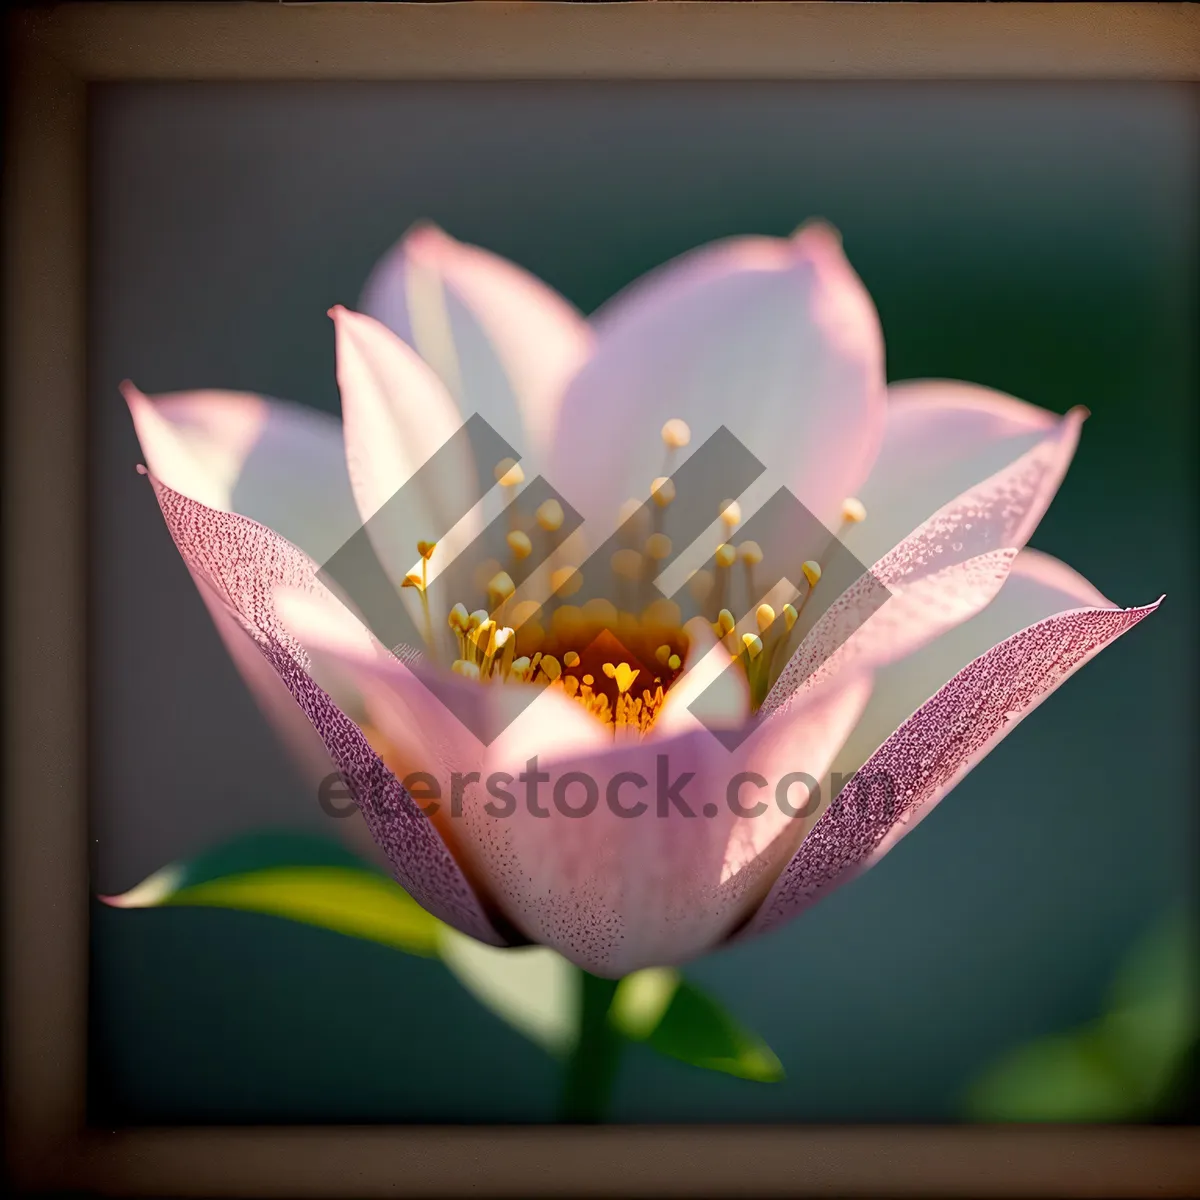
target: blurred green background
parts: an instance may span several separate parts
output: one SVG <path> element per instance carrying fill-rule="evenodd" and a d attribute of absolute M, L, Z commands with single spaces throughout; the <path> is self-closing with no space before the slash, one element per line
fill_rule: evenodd
<path fill-rule="evenodd" d="M 1168 597 L 1161 611 L 1066 684 L 880 866 L 778 933 L 696 963 L 687 972 L 771 1043 L 789 1076 L 768 1086 L 705 1073 L 633 1049 L 617 1085 L 618 1121 L 950 1120 L 962 1117 L 981 1076 L 1018 1047 L 1099 1017 L 1112 980 L 1142 935 L 1193 899 L 1196 795 L 1196 287 L 1200 109 L 1190 87 L 1143 84 L 560 83 L 386 85 L 100 85 L 93 99 L 90 408 L 92 447 L 93 885 L 101 893 L 124 890 L 163 864 L 248 829 L 284 826 L 337 835 L 249 700 L 160 521 L 116 383 L 129 376 L 147 393 L 207 386 L 258 391 L 337 412 L 330 305 L 354 305 L 372 263 L 418 217 L 517 260 L 588 311 L 640 273 L 705 240 L 742 231 L 784 234 L 814 214 L 835 223 L 882 316 L 890 378 L 955 377 L 995 387 L 1060 412 L 1079 402 L 1092 409 L 1073 468 L 1031 544 L 1064 558 L 1121 605 Z M 110 911 L 93 912 L 92 1091 L 96 1118 L 115 1124 L 183 1121 L 531 1121 L 553 1116 L 557 1069 L 547 1057 L 477 1005 L 439 964 L 264 916 L 205 910 Z"/>

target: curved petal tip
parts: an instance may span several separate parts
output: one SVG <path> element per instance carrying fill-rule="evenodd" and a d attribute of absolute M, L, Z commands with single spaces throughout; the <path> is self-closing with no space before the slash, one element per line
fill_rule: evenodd
<path fill-rule="evenodd" d="M 154 873 L 125 893 L 113 895 L 98 895 L 97 899 L 111 907 L 126 909 L 154 907 L 160 904 L 178 889 L 184 877 L 184 870 L 178 866 L 168 866 Z"/>

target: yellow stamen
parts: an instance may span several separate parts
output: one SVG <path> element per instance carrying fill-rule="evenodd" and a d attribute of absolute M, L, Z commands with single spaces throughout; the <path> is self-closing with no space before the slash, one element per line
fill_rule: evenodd
<path fill-rule="evenodd" d="M 582 575 L 575 566 L 564 566 L 553 571 L 551 577 L 551 587 L 553 592 L 560 597 L 569 597 L 579 590 L 583 583 Z"/>
<path fill-rule="evenodd" d="M 541 607 L 537 601 L 525 600 L 516 604 L 511 611 L 510 620 L 514 628 L 518 629 L 537 616 Z"/>
<path fill-rule="evenodd" d="M 500 571 L 489 582 L 487 588 L 489 599 L 492 603 L 493 608 L 507 600 L 515 592 L 515 586 L 507 572 Z"/>
<path fill-rule="evenodd" d="M 776 617 L 774 610 L 770 604 L 764 603 L 759 605 L 756 611 L 756 622 L 760 633 L 765 633 L 775 621 Z"/>
<path fill-rule="evenodd" d="M 639 674 L 639 669 L 633 668 L 627 663 L 614 664 L 606 662 L 603 666 L 604 674 L 616 682 L 619 694 L 623 695 L 628 691 Z"/>
<path fill-rule="evenodd" d="M 691 439 L 691 431 L 686 422 L 679 418 L 672 418 L 663 425 L 661 432 L 662 440 L 669 449 L 679 449 L 687 446 Z"/>
<path fill-rule="evenodd" d="M 669 658 L 667 662 L 668 667 L 672 670 L 678 670 L 681 665 L 681 660 L 678 654 L 672 654 Z"/>
<path fill-rule="evenodd" d="M 733 565 L 737 557 L 737 551 L 730 543 L 722 543 L 717 549 L 714 556 L 715 561 L 718 566 L 723 568 L 727 568 Z"/>
<path fill-rule="evenodd" d="M 429 560 L 436 549 L 436 542 L 431 542 L 419 540 L 417 544 L 418 555 L 425 560 Z"/>
<path fill-rule="evenodd" d="M 669 558 L 672 550 L 671 539 L 662 533 L 655 533 L 648 538 L 644 547 L 646 555 L 652 560 L 659 561 Z"/>
<path fill-rule="evenodd" d="M 513 487 L 525 481 L 523 470 L 513 458 L 506 458 L 496 465 L 494 474 L 497 481 L 502 487 Z"/>
<path fill-rule="evenodd" d="M 783 606 L 783 613 L 785 620 L 785 628 L 789 633 L 795 625 L 798 618 L 798 614 L 797 610 L 792 604 L 788 603 Z"/>
<path fill-rule="evenodd" d="M 666 666 L 672 653 L 671 646 L 664 644 L 658 647 L 655 652 L 655 657 L 660 665 Z"/>
<path fill-rule="evenodd" d="M 751 660 L 756 659 L 762 653 L 763 645 L 761 638 L 756 635 L 749 633 L 745 633 L 742 637 L 743 644 Z"/>
<path fill-rule="evenodd" d="M 651 483 L 651 492 L 654 502 L 660 507 L 666 507 L 675 499 L 676 489 L 672 479 L 661 475 Z"/>
<path fill-rule="evenodd" d="M 532 544 L 528 535 L 521 531 L 515 530 L 506 534 L 506 541 L 515 558 L 522 561 L 532 553 Z"/>
<path fill-rule="evenodd" d="M 703 602 L 711 592 L 715 581 L 711 572 L 704 569 L 699 569 L 692 574 L 687 584 L 690 595 L 698 602 Z"/>
<path fill-rule="evenodd" d="M 720 519 L 730 530 L 741 522 L 741 510 L 737 500 L 729 499 L 722 502 L 720 514 Z"/>
<path fill-rule="evenodd" d="M 573 668 L 578 666 L 580 661 L 580 655 L 574 651 L 566 651 L 563 657 L 563 662 L 567 668 Z"/>
<path fill-rule="evenodd" d="M 458 659 L 451 665 L 451 670 L 463 677 L 475 680 L 479 680 L 481 676 L 480 667 L 473 662 L 462 659 Z"/>
<path fill-rule="evenodd" d="M 736 622 L 730 610 L 726 609 L 721 609 L 718 615 L 718 619 L 717 623 L 721 636 L 727 635 L 735 628 Z"/>
<path fill-rule="evenodd" d="M 747 566 L 754 566 L 760 564 L 763 560 L 764 555 L 760 546 L 757 542 L 750 540 L 740 544 L 738 548 L 738 555 Z"/>
<path fill-rule="evenodd" d="M 859 523 L 866 519 L 866 508 L 860 500 L 854 497 L 849 497 L 844 500 L 841 512 L 843 521 L 851 523 Z"/>
<path fill-rule="evenodd" d="M 610 560 L 611 569 L 618 577 L 633 581 L 640 579 L 642 571 L 642 556 L 635 550 L 626 548 L 614 552 Z"/>
<path fill-rule="evenodd" d="M 550 655 L 546 655 L 541 657 L 539 664 L 540 669 L 552 683 L 561 676 L 562 670 L 561 666 L 556 658 Z"/>
<path fill-rule="evenodd" d="M 822 572 L 819 564 L 815 561 L 811 560 L 807 560 L 802 565 L 802 571 L 810 586 L 815 587 L 816 583 L 820 580 Z"/>
<path fill-rule="evenodd" d="M 419 590 L 423 588 L 422 578 L 420 574 L 414 573 L 408 573 L 401 586 L 405 588 L 415 588 Z"/>
<path fill-rule="evenodd" d="M 537 509 L 535 514 L 538 525 L 545 531 L 550 532 L 558 530 L 563 524 L 565 517 L 561 504 L 557 500 L 551 499 L 543 502 Z"/>

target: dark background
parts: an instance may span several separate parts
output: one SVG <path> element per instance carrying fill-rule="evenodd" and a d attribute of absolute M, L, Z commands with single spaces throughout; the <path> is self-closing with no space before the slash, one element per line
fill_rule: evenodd
<path fill-rule="evenodd" d="M 373 262 L 418 217 L 515 259 L 589 311 L 631 278 L 691 246 L 734 232 L 785 234 L 810 215 L 834 221 L 883 318 L 890 378 L 952 376 L 998 388 L 1059 412 L 1081 402 L 1092 410 L 1073 469 L 1031 544 L 1064 558 L 1121 605 L 1168 597 L 1161 611 L 1066 684 L 878 868 L 775 935 L 697 963 L 688 971 L 768 1040 L 789 1071 L 782 1085 L 753 1085 L 631 1051 L 617 1088 L 616 1120 L 947 1120 L 960 1113 L 963 1090 L 998 1053 L 1095 1015 L 1116 964 L 1151 923 L 1191 897 L 1196 771 L 1195 337 L 1199 111 L 1194 90 L 1161 84 L 518 84 L 101 85 L 92 100 L 91 461 L 94 889 L 110 893 L 238 831 L 282 825 L 338 835 L 261 718 L 231 665 L 135 465 L 142 459 L 116 384 L 129 376 L 147 393 L 205 387 L 253 390 L 338 412 L 330 305 L 354 305 Z M 439 964 L 266 917 L 206 910 L 113 911 L 96 906 L 93 925 L 93 1080 L 98 1113 L 107 1121 L 301 1120 L 526 1121 L 553 1116 L 554 1065 L 470 998 Z"/>

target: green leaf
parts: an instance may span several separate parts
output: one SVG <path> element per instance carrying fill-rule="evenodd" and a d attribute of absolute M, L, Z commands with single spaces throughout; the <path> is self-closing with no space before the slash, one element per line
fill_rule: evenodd
<path fill-rule="evenodd" d="M 335 842 L 303 834 L 259 833 L 233 840 L 183 863 L 169 864 L 123 895 L 100 897 L 114 907 L 206 906 L 269 914 L 382 944 L 416 955 L 437 956 L 479 1003 L 553 1056 L 566 1059 L 579 1041 L 581 971 L 553 950 L 539 946 L 501 949 L 475 941 L 428 914 L 398 885 Z M 620 983 L 608 1018 L 624 1036 L 689 1064 L 765 1082 L 782 1078 L 781 1064 L 765 1042 L 745 1030 L 715 1001 L 670 969 L 636 971 Z"/>
<path fill-rule="evenodd" d="M 632 973 L 620 983 L 609 1012 L 609 1019 L 626 1038 L 642 1042 L 657 1052 L 695 1066 L 761 1082 L 775 1082 L 784 1078 L 783 1066 L 764 1040 L 743 1027 L 716 1001 L 675 971 L 667 968 L 654 968 Z"/>
<path fill-rule="evenodd" d="M 1103 1019 L 1104 1032 L 1113 1058 L 1146 1105 L 1155 1106 L 1168 1092 L 1200 1032 L 1197 1010 L 1200 998 L 1194 930 L 1188 915 L 1178 914 L 1166 920 L 1135 948 L 1120 970 L 1111 989 L 1109 1011 Z"/>
<path fill-rule="evenodd" d="M 1109 1007 L 1100 1017 L 1073 1032 L 1038 1040 L 1014 1050 L 986 1071 L 967 1093 L 967 1109 L 973 1117 L 983 1120 L 1061 1121 L 1124 1121 L 1153 1118 L 1170 1099 L 1172 1090 L 1200 1032 L 1197 1020 L 1197 966 L 1191 922 L 1184 916 L 1172 916 L 1139 942 L 1122 964 L 1110 990 Z"/>
<path fill-rule="evenodd" d="M 269 914 L 372 941 L 419 956 L 436 956 L 443 924 L 423 909 L 387 876 L 366 866 L 337 845 L 317 838 L 270 834 L 238 839 L 187 862 L 166 866 L 123 895 L 100 897 L 109 905 L 122 908 L 174 906 L 204 906 Z"/>
<path fill-rule="evenodd" d="M 984 1121 L 1077 1122 L 1103 1122 L 1129 1120 L 1139 1115 L 1136 1099 L 1112 1061 L 1104 1040 L 1095 1028 L 1080 1033 L 1042 1039 L 1020 1047 L 985 1073 L 969 1090 L 966 1107 L 971 1118 Z"/>
<path fill-rule="evenodd" d="M 443 961 L 464 987 L 485 1007 L 555 1057 L 566 1058 L 578 1040 L 580 1011 L 581 972 L 560 955 L 547 947 L 535 946 L 506 949 L 485 945 L 443 924 L 440 933 L 439 952 Z"/>

